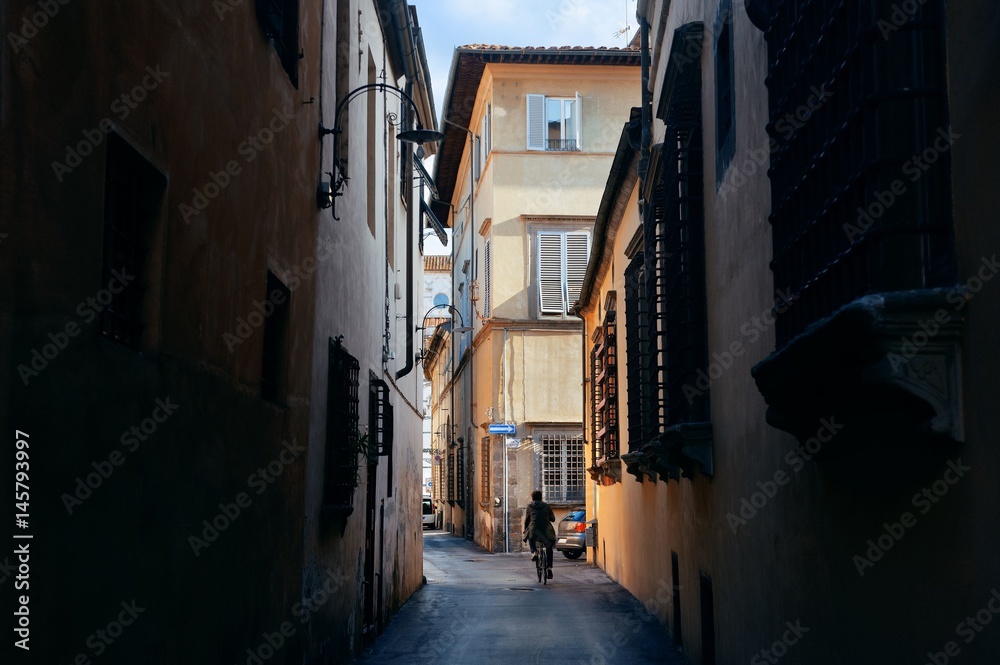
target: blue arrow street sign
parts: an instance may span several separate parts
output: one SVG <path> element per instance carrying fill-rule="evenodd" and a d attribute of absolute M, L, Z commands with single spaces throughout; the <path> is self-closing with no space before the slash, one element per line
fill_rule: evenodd
<path fill-rule="evenodd" d="M 491 434 L 504 434 L 511 435 L 515 434 L 516 429 L 514 424 L 503 423 L 505 424 L 490 424 L 487 431 Z"/>

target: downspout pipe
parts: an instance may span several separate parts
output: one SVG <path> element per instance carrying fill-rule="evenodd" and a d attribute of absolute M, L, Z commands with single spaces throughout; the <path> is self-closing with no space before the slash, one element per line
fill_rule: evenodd
<path fill-rule="evenodd" d="M 414 338 L 416 332 L 414 328 L 414 268 L 413 264 L 414 244 L 414 224 L 407 218 L 406 231 L 406 311 L 405 317 L 406 339 L 405 364 L 394 374 L 397 380 L 410 374 L 415 367 Z M 394 0 L 391 5 L 393 33 L 404 63 L 404 73 L 406 77 L 406 92 L 412 97 L 413 85 L 419 74 L 414 56 L 415 48 L 410 20 L 405 0 Z M 414 209 L 412 188 L 407 187 L 404 196 L 406 200 L 408 215 L 413 214 Z M 404 170 L 405 182 L 412 183 L 412 159 L 404 159 Z M 407 112 L 405 130 L 412 126 L 412 116 Z M 408 155 L 412 149 L 408 144 L 404 148 Z"/>
<path fill-rule="evenodd" d="M 649 148 L 652 136 L 652 114 L 651 110 L 652 98 L 652 93 L 650 89 L 650 60 L 649 37 L 649 23 L 645 15 L 646 3 L 641 1 L 636 16 L 640 26 L 640 59 L 641 81 L 641 120 L 642 124 L 641 137 L 641 156 L 638 168 L 638 178 L 644 182 L 647 171 L 649 159 Z"/>

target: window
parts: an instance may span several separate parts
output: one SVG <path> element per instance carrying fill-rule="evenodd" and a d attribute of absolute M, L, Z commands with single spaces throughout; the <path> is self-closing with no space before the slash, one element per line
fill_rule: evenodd
<path fill-rule="evenodd" d="M 480 135 L 482 139 L 482 163 L 485 164 L 492 149 L 492 111 L 491 104 L 487 103 L 486 110 L 482 122 Z"/>
<path fill-rule="evenodd" d="M 735 150 L 735 99 L 734 60 L 733 13 L 731 0 L 721 0 L 715 24 L 715 90 L 716 112 L 716 180 L 717 186 L 722 183 L 725 172 L 733 157 Z"/>
<path fill-rule="evenodd" d="M 464 443 L 459 443 L 456 451 L 455 458 L 456 467 L 455 472 L 455 501 L 460 507 L 464 507 L 466 495 L 466 476 L 465 453 L 465 447 Z"/>
<path fill-rule="evenodd" d="M 483 290 L 483 313 L 484 317 L 491 317 L 491 286 L 492 264 L 492 240 L 489 236 L 484 243 L 484 267 Z"/>
<path fill-rule="evenodd" d="M 573 436 L 552 434 L 544 434 L 540 436 L 542 451 L 542 490 L 547 503 L 582 503 L 584 499 L 584 443 L 582 435 Z"/>
<path fill-rule="evenodd" d="M 551 98 L 536 94 L 526 94 L 527 118 L 527 150 L 564 151 L 578 151 L 582 149 L 582 98 L 578 92 L 574 98 Z"/>
<path fill-rule="evenodd" d="M 299 57 L 298 30 L 298 0 L 256 0 L 256 7 L 258 19 L 268 40 L 272 41 L 284 69 L 288 75 L 293 85 L 297 87 L 297 69 Z"/>
<path fill-rule="evenodd" d="M 290 321 L 290 290 L 269 270 L 266 277 L 266 289 L 264 306 L 265 314 L 263 338 L 261 381 L 261 395 L 263 399 L 276 403 L 281 403 L 285 400 L 287 365 L 287 350 Z M 270 314 L 266 314 L 270 303 Z"/>
<path fill-rule="evenodd" d="M 766 126 L 772 142 L 770 177 L 774 288 L 788 291 L 794 306 L 777 308 L 776 341 L 778 348 L 842 306 L 866 294 L 950 286 L 957 282 L 952 225 L 948 126 L 946 59 L 944 39 L 945 3 L 940 0 L 921 1 L 918 15 L 901 31 L 870 42 L 878 16 L 859 15 L 857 6 L 842 5 L 830 15 L 801 0 L 770 17 L 767 82 L 771 123 Z M 936 162 L 917 174 L 913 156 L 933 154 Z M 809 66 L 804 68 L 800 54 L 811 53 Z"/>
<path fill-rule="evenodd" d="M 449 304 L 449 297 L 443 293 L 439 293 L 434 296 L 433 302 L 434 306 L 443 308 Z"/>
<path fill-rule="evenodd" d="M 452 449 L 447 452 L 447 499 L 450 505 L 454 505 L 456 496 L 455 491 L 455 455 Z"/>
<path fill-rule="evenodd" d="M 342 345 L 342 338 L 329 339 L 328 352 L 327 420 L 326 427 L 324 505 L 345 508 L 344 513 L 349 514 L 358 477 L 358 463 L 356 447 L 352 445 L 358 435 L 359 411 L 359 363 Z"/>
<path fill-rule="evenodd" d="M 472 148 L 473 171 L 473 180 L 478 183 L 480 179 L 484 159 L 482 151 L 482 142 L 480 136 L 474 136 L 472 138 L 473 150 Z"/>
<path fill-rule="evenodd" d="M 716 665 L 715 642 L 713 585 L 711 577 L 703 572 L 700 572 L 701 630 L 702 662 L 706 665 Z"/>
<path fill-rule="evenodd" d="M 165 177 L 117 134 L 111 133 L 108 138 L 105 189 L 102 269 L 101 286 L 111 297 L 110 303 L 106 304 L 100 315 L 100 331 L 102 335 L 129 347 L 138 349 L 147 323 L 147 311 L 152 308 L 144 300 L 149 294 L 150 286 L 147 274 L 151 259 L 149 251 L 166 184 Z M 107 287 L 112 283 L 119 293 Z"/>
<path fill-rule="evenodd" d="M 608 308 L 603 324 L 595 330 L 593 338 L 594 344 L 591 357 L 592 367 L 592 455 L 595 464 L 619 457 L 618 430 L 618 394 L 617 387 L 618 375 L 616 325 L 616 309 Z M 613 291 L 610 299 L 613 307 Z"/>
<path fill-rule="evenodd" d="M 658 411 L 658 429 L 684 423 L 704 422 L 709 420 L 708 391 L 697 389 L 699 372 L 707 372 L 707 319 L 702 186 L 701 77 L 692 70 L 687 77 L 676 80 L 670 94 L 666 117 L 666 132 L 654 178 L 655 186 L 645 228 L 644 254 L 648 312 L 650 317 L 650 354 L 660 384 L 654 394 L 662 395 Z"/>
<path fill-rule="evenodd" d="M 394 417 L 392 404 L 389 400 L 389 385 L 370 372 L 369 381 L 369 418 L 368 429 L 371 439 L 370 443 L 377 456 L 371 456 L 368 460 L 370 464 L 376 464 L 378 457 L 387 457 L 387 496 L 391 498 L 393 491 L 393 439 Z"/>
<path fill-rule="evenodd" d="M 543 231 L 537 233 L 537 252 L 538 298 L 539 312 L 544 315 L 549 314 L 565 315 L 571 305 L 578 300 L 585 274 L 590 252 L 590 234 L 586 232 L 565 232 Z"/>
<path fill-rule="evenodd" d="M 627 395 L 628 433 L 628 448 L 631 453 L 637 451 L 658 433 L 658 421 L 653 417 L 656 412 L 653 406 L 654 396 L 654 386 L 651 382 L 650 356 L 649 347 L 650 334 L 644 260 L 644 253 L 638 252 L 631 260 L 625 271 L 625 316 Z"/>
<path fill-rule="evenodd" d="M 677 552 L 671 551 L 671 568 L 672 590 L 672 622 L 673 640 L 676 647 L 681 647 L 683 643 L 682 625 L 681 604 L 680 592 L 681 588 L 679 574 L 679 558 Z"/>
<path fill-rule="evenodd" d="M 481 492 L 480 499 L 482 503 L 488 504 L 491 497 L 491 436 L 484 436 L 481 441 Z"/>

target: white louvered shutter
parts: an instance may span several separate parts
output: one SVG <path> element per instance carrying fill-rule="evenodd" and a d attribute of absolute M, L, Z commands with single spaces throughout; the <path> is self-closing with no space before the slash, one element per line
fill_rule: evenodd
<path fill-rule="evenodd" d="M 490 238 L 485 239 L 484 256 L 483 298 L 484 316 L 491 317 L 491 283 L 492 261 L 492 242 Z"/>
<path fill-rule="evenodd" d="M 566 286 L 568 299 L 566 309 L 573 305 L 580 297 L 589 258 L 589 246 L 590 236 L 586 233 L 566 233 Z"/>
<path fill-rule="evenodd" d="M 538 237 L 538 287 L 540 312 L 544 314 L 560 314 L 564 312 L 563 267 L 563 235 L 559 233 L 553 233 L 539 232 Z"/>
<path fill-rule="evenodd" d="M 532 94 L 526 94 L 527 118 L 527 150 L 545 150 L 545 99 L 544 95 Z"/>

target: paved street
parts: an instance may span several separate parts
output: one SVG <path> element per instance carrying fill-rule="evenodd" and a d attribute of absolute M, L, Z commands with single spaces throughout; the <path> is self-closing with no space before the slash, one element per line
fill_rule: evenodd
<path fill-rule="evenodd" d="M 428 583 L 411 597 L 382 635 L 355 663 L 389 664 L 394 663 L 594 663 L 662 663 L 681 665 L 666 630 L 644 610 L 639 602 L 597 568 L 580 561 L 570 561 L 557 552 L 554 561 L 554 578 L 545 586 L 538 583 L 529 554 L 490 554 L 469 542 L 440 532 L 428 532 L 424 537 L 424 570 Z"/>

